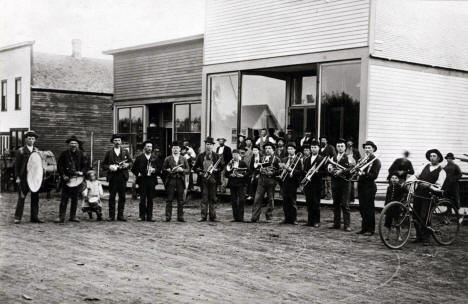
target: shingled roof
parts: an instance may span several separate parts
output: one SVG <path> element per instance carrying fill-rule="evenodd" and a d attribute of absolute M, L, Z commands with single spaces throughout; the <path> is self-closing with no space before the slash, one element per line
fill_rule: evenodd
<path fill-rule="evenodd" d="M 111 60 L 91 58 L 75 58 L 71 56 L 34 52 L 33 57 L 32 88 L 49 89 L 86 92 L 99 93 L 113 93 L 113 65 Z"/>

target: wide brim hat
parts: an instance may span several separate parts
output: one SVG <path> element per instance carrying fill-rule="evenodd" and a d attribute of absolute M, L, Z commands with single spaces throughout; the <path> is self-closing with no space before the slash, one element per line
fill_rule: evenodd
<path fill-rule="evenodd" d="M 364 149 L 366 145 L 367 146 L 372 146 L 375 153 L 376 150 L 377 152 L 377 147 L 374 142 L 370 141 L 366 141 L 362 146 Z"/>
<path fill-rule="evenodd" d="M 443 157 L 441 153 L 438 149 L 431 149 L 426 152 L 426 158 L 429 162 L 430 160 L 430 154 L 434 153 L 438 155 L 439 159 L 439 162 L 442 162 L 443 161 Z"/>
<path fill-rule="evenodd" d="M 290 141 L 286 144 L 286 147 L 292 147 L 296 149 L 297 149 L 297 147 L 295 143 L 296 142 Z"/>
<path fill-rule="evenodd" d="M 72 141 L 74 141 L 78 143 L 79 144 L 82 142 L 74 135 L 72 136 L 71 136 L 65 141 L 67 144 L 71 142 Z"/>
<path fill-rule="evenodd" d="M 39 137 L 37 133 L 35 131 L 31 130 L 27 131 L 24 135 L 24 138 L 31 137 L 39 138 L 37 137 Z"/>
<path fill-rule="evenodd" d="M 274 144 L 270 142 L 267 142 L 263 144 L 263 147 L 264 149 L 269 146 L 273 148 L 271 149 L 275 150 L 276 147 L 275 144 Z"/>
<path fill-rule="evenodd" d="M 207 138 L 203 141 L 206 143 L 213 144 L 215 144 L 214 139 L 211 137 L 206 137 Z"/>
<path fill-rule="evenodd" d="M 218 141 L 223 140 L 225 143 L 226 139 L 227 138 L 221 137 L 219 138 L 217 138 L 216 141 Z"/>
<path fill-rule="evenodd" d="M 450 152 L 446 154 L 445 159 L 450 159 L 454 160 L 455 158 L 453 153 Z"/>
<path fill-rule="evenodd" d="M 110 140 L 111 143 L 113 143 L 113 140 L 117 138 L 118 138 L 122 139 L 122 135 L 118 134 L 113 134 Z"/>
<path fill-rule="evenodd" d="M 242 134 L 238 134 L 238 138 L 242 138 L 241 137 L 245 139 L 246 137 L 246 136 Z"/>

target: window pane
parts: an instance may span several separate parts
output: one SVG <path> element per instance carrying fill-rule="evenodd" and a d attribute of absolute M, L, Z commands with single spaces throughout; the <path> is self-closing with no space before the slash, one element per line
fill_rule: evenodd
<path fill-rule="evenodd" d="M 306 77 L 302 77 L 302 86 L 301 103 L 304 104 L 308 104 L 315 105 L 316 103 L 316 91 L 317 77 L 315 76 L 308 76 Z"/>
<path fill-rule="evenodd" d="M 193 132 L 201 132 L 201 104 L 191 104 L 191 126 L 190 131 Z"/>
<path fill-rule="evenodd" d="M 355 141 L 358 142 L 359 130 L 359 114 L 360 92 L 360 63 L 342 63 L 344 64 L 323 65 L 321 68 L 322 73 L 321 92 L 321 135 L 327 136 L 330 143 L 335 144 L 336 140 L 341 137 L 345 138 L 354 137 Z"/>
<path fill-rule="evenodd" d="M 130 133 L 130 109 L 128 108 L 122 108 L 118 109 L 118 133 Z"/>
<path fill-rule="evenodd" d="M 136 142 L 139 143 L 143 141 L 143 108 L 141 107 L 134 107 L 136 108 L 131 108 L 131 133 L 136 134 Z"/>
<path fill-rule="evenodd" d="M 16 94 L 21 94 L 21 79 L 16 79 Z"/>
<path fill-rule="evenodd" d="M 244 75 L 242 79 L 242 102 L 241 125 L 242 130 L 246 129 L 249 136 L 256 137 L 258 132 L 263 128 L 272 129 L 279 132 L 285 128 L 286 110 L 286 81 L 284 80 L 258 75 Z"/>
<path fill-rule="evenodd" d="M 238 90 L 238 78 L 237 74 L 225 74 L 223 75 L 215 75 L 210 77 L 210 91 L 211 109 L 211 136 L 215 139 L 219 137 L 223 137 L 227 139 L 226 145 L 234 147 L 236 138 L 232 138 L 232 134 L 236 133 L 237 125 Z"/>
<path fill-rule="evenodd" d="M 190 122 L 189 109 L 189 105 L 187 104 L 185 105 L 176 105 L 175 108 L 175 113 L 176 117 L 175 120 L 175 124 L 176 132 L 186 132 L 190 131 L 189 128 Z"/>

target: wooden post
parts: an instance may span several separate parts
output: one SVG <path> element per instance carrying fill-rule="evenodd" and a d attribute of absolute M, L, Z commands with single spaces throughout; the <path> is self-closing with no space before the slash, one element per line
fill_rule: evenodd
<path fill-rule="evenodd" d="M 99 180 L 100 174 L 100 160 L 98 160 L 97 165 L 97 177 Z"/>
<path fill-rule="evenodd" d="M 93 166 L 93 156 L 94 140 L 94 131 L 91 131 L 91 141 L 90 145 L 91 153 L 90 159 L 91 167 Z"/>

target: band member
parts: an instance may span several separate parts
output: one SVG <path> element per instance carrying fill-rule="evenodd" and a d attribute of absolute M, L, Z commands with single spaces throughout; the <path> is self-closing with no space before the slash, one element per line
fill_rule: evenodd
<path fill-rule="evenodd" d="M 306 200 L 308 216 L 306 226 L 320 227 L 320 205 L 322 182 L 322 177 L 326 174 L 325 169 L 327 164 L 323 164 L 319 170 L 310 180 L 304 188 L 304 192 Z M 304 159 L 303 164 L 303 171 L 306 175 L 312 167 L 317 166 L 323 161 L 323 157 L 319 155 L 319 143 L 316 141 L 312 141 L 310 144 L 310 148 L 307 146 L 304 147 L 304 152 L 306 149 L 312 153 L 308 157 Z"/>
<path fill-rule="evenodd" d="M 201 173 L 202 183 L 201 217 L 199 221 L 200 222 L 206 221 L 208 216 L 210 221 L 216 221 L 216 186 L 219 182 L 220 178 L 219 173 L 223 166 L 223 160 L 221 156 L 213 151 L 214 143 L 213 138 L 207 137 L 205 140 L 205 151 L 198 155 L 194 166 L 194 170 Z"/>
<path fill-rule="evenodd" d="M 418 169 L 413 176 L 409 177 L 407 181 L 421 180 L 436 185 L 434 186 L 428 186 L 422 183 L 415 189 L 413 205 L 413 210 L 418 217 L 424 222 L 426 222 L 428 216 L 430 204 L 428 202 L 430 198 L 430 191 L 440 191 L 440 190 L 444 183 L 446 178 L 446 173 L 442 168 L 440 164 L 443 160 L 443 157 L 440 151 L 436 149 L 431 149 L 426 152 L 426 158 L 430 163 L 423 166 Z M 416 232 L 416 240 L 413 242 L 423 242 L 424 245 L 429 245 L 429 238 L 430 234 L 428 230 L 420 226 L 420 225 L 416 220 L 415 224 Z"/>
<path fill-rule="evenodd" d="M 351 166 L 354 166 L 356 163 L 361 157 L 361 155 L 358 149 L 354 147 L 354 139 L 351 137 L 347 139 L 346 146 L 346 150 L 345 152 L 348 156 L 349 161 Z M 351 181 L 350 201 L 350 202 L 354 202 L 355 196 L 355 183 Z"/>
<path fill-rule="evenodd" d="M 153 217 L 153 201 L 155 189 L 157 182 L 157 175 L 160 170 L 159 161 L 153 153 L 153 145 L 151 141 L 144 141 L 143 146 L 144 152 L 136 158 L 131 171 L 135 175 L 137 183 L 139 187 L 140 196 L 139 211 L 139 221 L 145 221 L 154 222 Z"/>
<path fill-rule="evenodd" d="M 367 163 L 372 162 L 371 164 L 367 166 L 364 170 L 359 172 L 358 183 L 358 190 L 359 208 L 362 220 L 361 230 L 356 233 L 368 236 L 374 235 L 375 230 L 375 196 L 377 191 L 377 187 L 375 181 L 379 174 L 381 167 L 381 163 L 379 159 L 374 159 L 377 157 L 373 154 L 377 151 L 377 146 L 371 141 L 366 141 L 363 145 L 365 156 L 367 156 Z"/>
<path fill-rule="evenodd" d="M 292 125 L 288 125 L 286 130 L 285 141 L 286 142 L 295 142 L 298 148 L 302 148 L 302 145 L 300 145 L 300 141 L 294 134 L 294 127 L 293 129 Z"/>
<path fill-rule="evenodd" d="M 248 195 L 247 200 L 249 200 L 254 199 L 258 184 L 259 172 L 259 165 L 261 161 L 260 147 L 256 146 L 252 146 L 252 154 L 249 166 L 251 177 L 250 183 L 248 187 Z"/>
<path fill-rule="evenodd" d="M 245 136 L 242 134 L 238 134 L 237 148 L 239 149 L 240 148 L 245 148 L 246 146 L 246 141 L 245 143 L 246 136 Z"/>
<path fill-rule="evenodd" d="M 167 194 L 166 206 L 165 210 L 166 222 L 171 221 L 172 215 L 172 203 L 175 196 L 177 200 L 177 220 L 184 223 L 183 199 L 185 184 L 185 175 L 189 173 L 189 166 L 187 161 L 184 157 L 180 155 L 180 144 L 175 140 L 172 144 L 172 154 L 165 158 L 162 168 L 162 173 L 165 180 L 165 186 Z"/>
<path fill-rule="evenodd" d="M 34 152 L 38 152 L 38 149 L 34 145 L 38 137 L 35 131 L 30 130 L 24 134 L 26 145 L 19 148 L 16 154 L 15 169 L 16 182 L 18 187 L 18 199 L 16 207 L 14 223 L 18 224 L 21 223 L 26 195 L 31 191 L 31 204 L 30 221 L 34 223 L 44 223 L 38 218 L 39 208 L 39 192 L 32 192 L 29 187 L 27 181 L 27 165 L 30 155 Z"/>
<path fill-rule="evenodd" d="M 106 152 L 102 165 L 103 169 L 107 171 L 107 179 L 109 183 L 109 221 L 115 221 L 115 202 L 116 194 L 118 194 L 117 221 L 127 221 L 124 217 L 125 200 L 126 186 L 129 175 L 128 169 L 132 166 L 132 161 L 128 151 L 121 146 L 122 142 L 122 137 L 118 134 L 112 134 L 111 143 L 113 143 L 114 147 Z"/>
<path fill-rule="evenodd" d="M 330 159 L 331 158 L 336 154 L 335 150 L 332 145 L 329 145 L 326 137 L 321 135 L 320 140 L 320 144 L 321 144 L 319 153 L 322 157 L 326 157 L 327 155 Z M 323 179 L 324 186 L 322 189 L 322 198 L 324 198 L 328 200 L 332 198 L 331 187 L 331 177 L 326 175 Z"/>
<path fill-rule="evenodd" d="M 187 159 L 190 169 L 188 176 L 189 180 L 188 185 L 188 189 L 185 190 L 192 190 L 193 188 L 194 183 L 193 180 L 193 174 L 191 171 L 191 169 L 195 160 L 197 155 L 195 151 L 191 146 L 189 141 L 188 140 L 184 140 L 183 142 L 183 146 L 187 148 L 187 152 L 185 156 L 183 156 Z"/>
<path fill-rule="evenodd" d="M 285 146 L 285 141 L 283 138 L 279 137 L 277 140 L 277 146 L 275 150 L 275 154 L 280 160 L 288 156 L 287 146 Z"/>
<path fill-rule="evenodd" d="M 297 189 L 299 185 L 299 180 L 302 170 L 302 166 L 301 159 L 296 154 L 296 146 L 294 142 L 287 143 L 287 150 L 288 156 L 283 158 L 279 165 L 282 170 L 281 173 L 285 172 L 286 176 L 281 184 L 283 199 L 283 203 L 284 219 L 282 223 L 287 224 L 297 224 L 297 207 L 296 203 L 297 195 Z"/>
<path fill-rule="evenodd" d="M 267 207 L 265 214 L 266 220 L 269 221 L 271 220 L 274 207 L 274 195 L 276 184 L 276 177 L 279 171 L 279 159 L 274 154 L 275 145 L 270 142 L 266 142 L 264 145 L 266 155 L 261 160 L 261 165 L 257 167 L 258 173 L 259 173 L 258 184 L 256 191 L 255 196 L 252 212 L 252 216 L 251 221 L 256 222 L 259 220 L 261 212 L 264 196 L 266 192 L 268 198 Z"/>
<path fill-rule="evenodd" d="M 342 168 L 329 163 L 328 170 L 331 174 L 331 182 L 333 201 L 334 225 L 329 228 L 336 229 L 340 229 L 341 225 L 341 211 L 343 214 L 344 230 L 348 232 L 351 231 L 350 224 L 350 213 L 349 200 L 350 182 L 346 180 L 347 176 L 345 176 L 345 170 L 350 167 L 348 157 L 345 153 L 345 139 L 338 139 L 336 144 L 337 154 L 331 158 L 336 163 Z"/>
<path fill-rule="evenodd" d="M 264 144 L 268 142 L 269 143 L 276 144 L 276 141 L 272 137 L 268 135 L 266 127 L 260 130 L 260 135 L 255 144 L 257 146 L 262 150 L 264 149 Z"/>
<path fill-rule="evenodd" d="M 55 223 L 62 223 L 65 221 L 66 211 L 69 199 L 71 199 L 70 212 L 69 220 L 72 222 L 80 222 L 76 217 L 76 213 L 78 200 L 78 196 L 84 189 L 86 185 L 83 176 L 88 169 L 88 163 L 86 157 L 79 149 L 80 141 L 74 136 L 72 136 L 65 141 L 70 146 L 67 150 L 62 152 L 57 163 L 57 169 L 61 179 L 62 189 L 61 200 L 59 210 L 59 216 Z M 78 180 L 82 182 L 78 184 L 75 183 L 71 185 L 71 179 Z"/>
<path fill-rule="evenodd" d="M 249 176 L 249 172 L 247 164 L 242 160 L 239 152 L 236 148 L 233 152 L 233 158 L 230 163 L 227 164 L 226 169 L 226 176 L 229 178 L 228 185 L 230 189 L 232 206 L 233 216 L 235 222 L 244 222 L 244 209 L 246 189 L 246 185 L 248 181 Z"/>
<path fill-rule="evenodd" d="M 388 170 L 389 174 L 388 178 L 386 179 L 390 179 L 391 175 L 396 175 L 400 178 L 400 182 L 402 182 L 406 181 L 407 177 L 414 174 L 414 170 L 411 162 L 408 158 L 410 154 L 409 151 L 404 151 L 402 157 L 395 160 L 392 164 Z"/>
<path fill-rule="evenodd" d="M 305 145 L 310 145 L 311 141 L 314 140 L 312 136 L 312 133 L 310 129 L 307 129 L 305 132 L 304 136 L 300 141 L 300 147 L 303 147 Z"/>
<path fill-rule="evenodd" d="M 442 188 L 444 191 L 446 197 L 452 199 L 455 203 L 456 207 L 459 208 L 460 206 L 460 196 L 459 192 L 460 190 L 458 181 L 462 178 L 462 173 L 460 167 L 454 163 L 454 158 L 455 158 L 453 153 L 447 153 L 445 158 L 447 161 L 447 165 L 443 168 L 446 173 L 446 179 L 444 183 Z"/>
<path fill-rule="evenodd" d="M 95 212 L 97 216 L 97 221 L 102 221 L 102 203 L 101 199 L 104 195 L 102 185 L 98 179 L 97 180 L 96 174 L 94 170 L 89 170 L 86 175 L 87 175 L 86 186 L 83 192 L 83 197 L 84 199 L 82 205 L 82 211 L 88 213 L 90 219 L 92 219 L 93 212 Z"/>
<path fill-rule="evenodd" d="M 303 156 L 303 160 L 304 160 L 309 157 L 310 157 L 311 153 L 311 146 L 307 144 L 302 147 Z"/>
<path fill-rule="evenodd" d="M 252 157 L 252 150 L 253 146 L 252 139 L 251 137 L 247 137 L 245 140 L 245 155 L 243 158 L 244 162 L 249 166 L 250 166 L 250 162 Z"/>
<path fill-rule="evenodd" d="M 232 155 L 231 148 L 225 145 L 226 138 L 218 138 L 217 140 L 219 145 L 216 149 L 216 153 L 222 156 L 222 161 L 224 165 L 221 167 L 222 171 L 221 176 L 220 174 L 221 179 L 220 192 L 224 193 L 226 190 L 227 183 L 227 179 L 225 176 L 225 164 L 229 163 L 232 159 Z"/>

